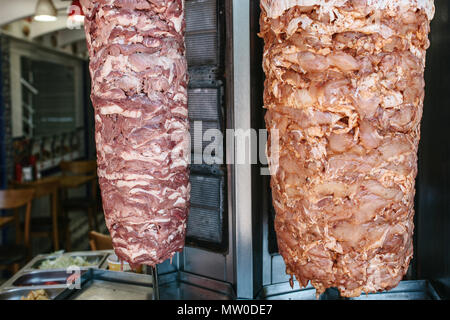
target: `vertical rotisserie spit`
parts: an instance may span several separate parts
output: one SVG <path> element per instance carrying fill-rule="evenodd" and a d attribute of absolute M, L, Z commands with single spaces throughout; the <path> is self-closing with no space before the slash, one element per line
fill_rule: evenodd
<path fill-rule="evenodd" d="M 266 124 L 269 131 L 279 130 L 280 141 L 278 169 L 272 177 L 273 202 L 276 212 L 275 224 L 280 252 L 287 266 L 287 273 L 296 278 L 303 287 L 310 281 L 320 294 L 330 287 L 337 287 L 345 298 L 358 296 L 363 292 L 376 292 L 395 287 L 406 273 L 413 254 L 413 228 L 415 181 L 417 170 L 417 156 L 424 95 L 424 71 L 430 21 L 434 14 L 434 0 L 261 0 L 261 36 L 266 40 L 263 65 L 266 75 L 264 102 L 267 109 Z M 270 155 L 272 163 L 276 163 L 275 155 Z"/>
<path fill-rule="evenodd" d="M 95 110 L 98 173 L 107 227 L 111 234 L 115 251 L 119 258 L 133 265 L 145 264 L 153 266 L 164 261 L 183 249 L 190 194 L 189 173 L 188 169 L 190 149 L 189 126 L 187 102 L 187 65 L 185 57 L 184 30 L 184 0 L 81 0 L 86 14 L 85 27 L 90 57 L 90 70 L 92 81 L 91 97 Z"/>

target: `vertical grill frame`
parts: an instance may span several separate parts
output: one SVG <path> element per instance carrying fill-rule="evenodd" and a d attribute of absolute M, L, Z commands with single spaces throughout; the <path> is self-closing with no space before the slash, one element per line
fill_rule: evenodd
<path fill-rule="evenodd" d="M 216 0 L 186 0 L 185 8 L 186 10 L 186 30 L 185 37 L 188 63 L 190 71 L 194 69 L 201 69 L 211 67 L 216 67 L 217 74 L 223 73 L 225 57 L 225 36 L 224 1 Z M 216 20 L 216 24 L 215 28 L 203 30 L 189 30 L 189 23 L 188 19 L 190 18 L 189 9 L 190 4 L 196 3 L 204 6 L 208 2 L 215 2 Z M 211 63 L 193 63 L 189 48 L 191 47 L 192 39 L 199 38 L 206 35 L 216 33 L 216 50 L 215 61 Z"/>
<path fill-rule="evenodd" d="M 225 79 L 224 71 L 225 65 L 225 2 L 218 0 L 187 0 L 185 4 L 186 12 L 186 43 L 190 82 L 189 85 L 188 94 L 193 94 L 197 90 L 216 90 L 217 94 L 217 121 L 210 121 L 214 119 L 206 119 L 192 118 L 192 112 L 190 108 L 189 118 L 192 126 L 194 120 L 201 120 L 210 123 L 217 122 L 217 129 L 221 130 L 225 137 L 226 122 Z M 222 165 L 191 164 L 191 177 L 203 177 L 217 179 L 221 182 L 218 191 L 218 205 L 216 213 L 221 223 L 219 227 L 221 235 L 219 241 L 214 241 L 203 238 L 197 234 L 190 233 L 189 222 L 189 218 L 186 239 L 186 245 L 192 247 L 220 253 L 227 253 L 229 250 L 229 234 L 227 201 L 227 169 L 225 163 L 226 156 L 225 152 L 225 138 L 223 142 L 223 154 Z M 193 61 L 190 56 L 189 49 L 195 38 L 200 39 L 203 35 L 212 35 L 213 33 L 216 38 L 215 54 L 214 60 L 206 60 L 205 62 Z M 202 24 L 195 20 L 192 24 L 189 20 L 192 15 L 189 10 L 195 9 L 196 6 L 204 6 L 214 3 L 215 18 L 208 19 L 204 19 L 208 28 L 203 30 L 198 27 Z M 208 209 L 208 207 L 201 204 L 195 203 L 196 199 L 192 199 L 190 217 L 196 214 L 196 209 Z M 202 155 L 204 149 L 210 142 L 204 142 L 202 148 Z M 201 16 L 198 10 L 194 15 Z M 191 126 L 191 135 L 194 135 L 193 128 Z M 194 159 L 194 150 L 192 150 L 192 159 Z M 213 28 L 212 21 L 216 23 Z M 214 11 L 210 10 L 209 14 Z"/>
<path fill-rule="evenodd" d="M 191 168 L 191 178 L 200 176 L 218 179 L 221 187 L 218 191 L 220 192 L 219 199 L 219 207 L 217 213 L 221 222 L 220 230 L 221 234 L 221 241 L 213 241 L 202 238 L 198 236 L 189 235 L 189 221 L 188 224 L 186 239 L 186 245 L 196 248 L 203 249 L 219 253 L 226 253 L 228 250 L 228 212 L 226 208 L 227 199 L 226 188 L 226 172 L 218 166 L 200 165 L 193 165 Z M 191 203 L 191 208 L 190 217 L 192 216 L 193 208 L 202 209 L 209 209 L 211 208 L 201 204 Z"/>

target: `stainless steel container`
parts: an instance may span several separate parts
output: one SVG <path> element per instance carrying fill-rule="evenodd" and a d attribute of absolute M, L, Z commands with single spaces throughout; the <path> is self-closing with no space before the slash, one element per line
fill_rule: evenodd
<path fill-rule="evenodd" d="M 73 257 L 73 258 L 80 257 L 86 261 L 91 265 L 88 267 L 81 267 L 82 269 L 93 268 L 98 268 L 102 265 L 109 255 L 111 251 L 99 251 L 97 252 L 87 251 L 85 252 L 72 252 L 61 254 L 54 254 L 38 255 L 23 268 L 25 270 L 43 270 L 39 268 L 44 261 L 50 260 L 54 260 L 60 257 L 60 256 Z"/>
<path fill-rule="evenodd" d="M 39 290 L 37 289 L 28 289 L 16 288 L 12 288 L 0 292 L 0 300 L 22 300 L 22 298 L 27 296 L 32 290 Z M 52 300 L 56 298 L 64 289 L 60 288 L 49 288 L 51 289 L 45 288 L 47 289 L 44 289 L 50 300 Z"/>
<path fill-rule="evenodd" d="M 67 287 L 66 280 L 74 271 L 73 270 L 59 269 L 38 270 L 39 267 L 42 262 L 48 259 L 55 259 L 62 254 L 43 254 L 45 255 L 38 255 L 33 259 L 11 278 L 4 283 L 0 288 L 0 293 L 17 289 L 26 290 L 49 289 L 63 289 Z M 88 261 L 97 262 L 89 267 L 80 267 L 79 269 L 82 273 L 92 268 L 96 269 L 105 268 L 107 258 L 112 251 L 107 250 L 105 251 L 98 251 L 94 252 L 90 251 L 84 252 L 76 252 L 66 253 L 61 255 L 72 257 L 85 257 Z M 57 282 L 54 284 L 44 284 L 49 282 Z"/>

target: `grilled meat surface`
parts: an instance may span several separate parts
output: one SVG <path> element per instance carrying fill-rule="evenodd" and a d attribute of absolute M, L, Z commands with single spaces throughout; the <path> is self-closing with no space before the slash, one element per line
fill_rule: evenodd
<path fill-rule="evenodd" d="M 434 11 L 434 0 L 373 1 L 369 0 L 261 0 L 261 35 L 265 42 L 263 67 L 266 75 L 264 98 L 266 112 L 266 123 L 270 136 L 277 129 L 280 138 L 279 155 L 268 154 L 272 164 L 278 162 L 278 168 L 272 178 L 273 204 L 276 211 L 275 226 L 280 252 L 286 264 L 286 272 L 297 279 L 302 287 L 310 281 L 320 295 L 329 287 L 337 287 L 343 297 L 354 297 L 364 293 L 383 291 L 397 286 L 407 271 L 413 252 L 415 178 L 417 173 L 417 155 L 424 96 L 424 74 L 426 50 L 429 46 L 428 34 Z"/>
<path fill-rule="evenodd" d="M 85 27 L 90 57 L 90 70 L 92 81 L 92 91 L 91 96 L 95 111 L 98 174 L 107 226 L 111 234 L 115 251 L 118 257 L 132 265 L 155 265 L 171 257 L 184 247 L 186 225 L 189 208 L 190 188 L 188 167 L 190 151 L 189 125 L 187 102 L 187 85 L 188 81 L 184 37 L 185 24 L 184 17 L 184 2 L 180 0 L 81 0 L 86 15 Z"/>

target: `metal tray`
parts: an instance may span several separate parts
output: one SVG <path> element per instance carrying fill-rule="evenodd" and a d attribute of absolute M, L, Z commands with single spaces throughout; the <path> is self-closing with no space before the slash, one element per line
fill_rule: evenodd
<path fill-rule="evenodd" d="M 25 273 L 15 279 L 12 283 L 12 287 L 42 287 L 67 286 L 67 278 L 73 273 L 71 272 L 56 270 L 39 270 Z M 53 284 L 48 284 L 48 282 L 56 282 Z M 86 270 L 80 272 L 82 274 L 86 272 Z"/>
<path fill-rule="evenodd" d="M 125 272 L 118 272 L 95 269 L 91 269 L 82 275 L 80 289 L 66 289 L 55 298 L 57 300 L 154 300 L 152 277 L 148 275 L 144 275 Z"/>
<path fill-rule="evenodd" d="M 416 280 L 412 281 L 403 281 L 395 288 L 389 291 L 367 295 L 363 294 L 359 297 L 355 298 L 346 298 L 340 297 L 338 290 L 334 288 L 328 289 L 324 294 L 320 295 L 319 300 L 440 300 L 440 297 L 430 282 L 425 280 Z M 310 286 L 304 289 L 296 290 L 291 289 L 288 283 L 266 286 L 259 295 L 259 299 L 270 300 L 316 300 L 316 290 Z"/>
<path fill-rule="evenodd" d="M 389 291 L 380 293 L 364 295 L 364 294 L 359 297 L 355 298 L 351 298 L 350 300 L 439 300 L 441 299 L 439 295 L 433 286 L 429 281 L 423 280 L 415 280 L 413 281 L 403 281 L 395 288 Z"/>
<path fill-rule="evenodd" d="M 31 289 L 30 288 L 26 289 L 18 288 L 14 288 L 16 289 L 12 289 L 6 290 L 0 293 L 0 300 L 21 300 L 22 297 L 26 296 L 33 290 L 38 290 L 37 288 Z M 64 290 L 63 288 L 55 288 L 47 289 L 48 288 L 44 289 L 51 300 L 52 300 Z"/>
<path fill-rule="evenodd" d="M 76 257 L 81 257 L 91 263 L 95 263 L 91 266 L 85 267 L 80 267 L 80 269 L 84 269 L 86 270 L 90 268 L 100 268 L 105 260 L 106 260 L 110 253 L 111 252 L 98 252 L 95 251 L 91 252 L 74 252 L 61 254 L 39 255 L 37 256 L 29 263 L 23 268 L 24 271 L 31 270 L 42 270 L 38 267 L 46 260 L 52 260 L 57 258 L 61 256 Z M 44 270 L 66 270 L 64 269 L 41 269 Z"/>
<path fill-rule="evenodd" d="M 29 288 L 35 290 L 36 287 L 49 288 L 65 288 L 67 287 L 66 283 L 58 285 L 46 286 L 39 286 L 38 283 L 44 279 L 47 281 L 61 281 L 66 279 L 70 274 L 66 269 L 55 269 L 43 270 L 35 269 L 39 264 L 41 262 L 46 259 L 52 259 L 62 255 L 63 254 L 46 254 L 42 255 L 39 255 L 34 258 L 18 272 L 0 286 L 0 292 L 18 287 L 14 283 L 20 285 L 20 288 L 24 289 L 23 285 L 31 282 L 33 285 Z M 86 271 L 92 268 L 105 268 L 107 257 L 111 254 L 112 250 L 106 250 L 102 251 L 93 251 L 64 253 L 63 255 L 73 256 L 94 257 L 99 257 L 100 259 L 96 265 L 92 267 L 80 267 L 80 271 Z M 35 277 L 35 280 L 29 279 L 31 277 Z M 22 279 L 18 281 L 19 277 Z"/>

